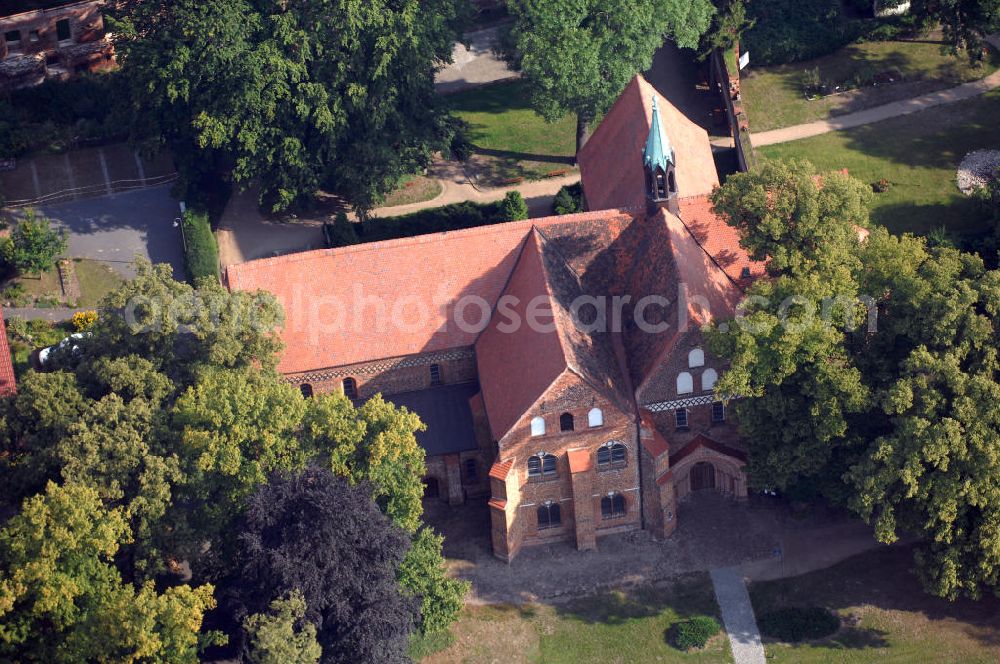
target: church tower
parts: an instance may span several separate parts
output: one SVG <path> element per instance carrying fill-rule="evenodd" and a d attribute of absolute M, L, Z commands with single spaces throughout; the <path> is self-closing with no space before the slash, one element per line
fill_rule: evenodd
<path fill-rule="evenodd" d="M 652 209 L 666 206 L 673 214 L 679 214 L 678 193 L 676 182 L 676 163 L 675 154 L 666 134 L 661 121 L 656 97 L 654 95 L 652 105 L 652 120 L 649 134 L 643 152 L 643 161 L 646 183 L 647 204 Z"/>

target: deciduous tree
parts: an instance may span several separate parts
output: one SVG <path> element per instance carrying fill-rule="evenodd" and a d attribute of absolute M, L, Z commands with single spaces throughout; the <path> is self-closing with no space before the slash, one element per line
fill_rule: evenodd
<path fill-rule="evenodd" d="M 506 49 L 509 59 L 522 70 L 529 86 L 532 106 L 547 120 L 554 121 L 569 113 L 577 115 L 577 153 L 583 147 L 592 121 L 607 110 L 635 74 L 650 67 L 654 53 L 670 36 L 682 47 L 695 48 L 701 35 L 708 28 L 714 9 L 710 0 L 572 0 L 568 2 L 549 0 L 509 0 L 508 7 L 514 19 Z"/>
<path fill-rule="evenodd" d="M 56 257 L 65 252 L 68 246 L 66 231 L 62 229 L 53 229 L 48 219 L 39 215 L 32 209 L 27 209 L 23 218 L 18 221 L 10 235 L 0 246 L 4 260 L 19 273 L 34 275 L 54 270 Z"/>

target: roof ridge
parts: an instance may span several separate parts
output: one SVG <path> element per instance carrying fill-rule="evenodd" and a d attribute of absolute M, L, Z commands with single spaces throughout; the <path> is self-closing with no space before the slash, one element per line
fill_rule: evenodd
<path fill-rule="evenodd" d="M 256 259 L 227 266 L 226 273 L 232 271 L 234 275 L 260 267 L 305 261 L 324 256 L 337 256 L 378 250 L 400 246 L 410 246 L 448 239 L 480 235 L 522 231 L 526 232 L 539 225 L 550 225 L 558 223 L 570 223 L 598 218 L 612 214 L 628 216 L 635 215 L 631 208 L 616 208 L 612 209 L 587 211 L 565 215 L 553 215 L 445 231 L 433 232 L 403 237 L 329 248 L 315 249 Z"/>

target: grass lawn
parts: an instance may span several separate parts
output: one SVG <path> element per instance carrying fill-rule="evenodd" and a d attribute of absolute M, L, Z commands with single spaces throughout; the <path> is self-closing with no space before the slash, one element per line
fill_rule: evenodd
<path fill-rule="evenodd" d="M 839 632 L 827 638 L 795 645 L 764 641 L 768 664 L 801 664 L 824 663 L 863 664 L 878 662 L 905 664 L 939 663 L 986 664 L 1000 661 L 1000 599 L 991 597 L 975 602 L 963 600 L 954 603 L 923 594 L 917 579 L 909 571 L 912 566 L 912 552 L 908 547 L 880 548 L 849 559 L 831 568 L 794 578 L 751 584 L 750 593 L 757 615 L 786 606 L 824 606 L 857 624 L 842 626 Z"/>
<path fill-rule="evenodd" d="M 520 80 L 486 86 L 454 94 L 447 97 L 454 114 L 469 124 L 468 139 L 473 143 L 476 156 L 475 162 L 483 177 L 490 184 L 500 184 L 504 181 L 518 178 L 539 179 L 555 171 L 571 168 L 575 153 L 576 118 L 570 114 L 554 123 L 549 123 L 532 110 L 528 102 L 526 85 Z"/>
<path fill-rule="evenodd" d="M 922 234 L 942 226 L 955 233 L 980 233 L 990 226 L 986 216 L 974 203 L 959 192 L 955 181 L 957 165 L 968 152 L 984 148 L 1000 149 L 1000 91 L 996 90 L 980 97 L 845 131 L 833 132 L 812 138 L 759 148 L 759 152 L 768 158 L 807 159 L 822 170 L 849 169 L 851 175 L 869 183 L 886 177 L 892 184 L 889 193 L 875 194 L 872 204 L 872 220 L 896 233 L 909 232 Z"/>
<path fill-rule="evenodd" d="M 756 68 L 752 66 L 744 72 L 740 90 L 754 131 L 763 131 L 805 123 L 912 97 L 984 77 L 995 71 L 1000 64 L 1000 55 L 991 48 L 991 60 L 983 66 L 973 68 L 965 57 L 958 57 L 942 53 L 940 44 L 910 41 L 887 41 L 853 44 L 827 56 L 795 64 Z M 878 76 L 892 77 L 894 83 L 875 86 L 867 85 L 859 89 L 814 100 L 805 99 L 802 81 L 804 72 L 818 69 L 820 80 L 831 88 L 845 85 L 858 76 L 863 80 Z"/>
<path fill-rule="evenodd" d="M 379 207 L 388 207 L 412 204 L 431 200 L 439 195 L 443 188 L 438 180 L 419 175 L 410 175 L 402 179 L 398 188 L 386 196 L 385 200 Z"/>
<path fill-rule="evenodd" d="M 429 642 L 415 643 L 412 654 L 424 664 L 470 664 L 500 662 L 535 662 L 547 664 L 599 664 L 661 662 L 666 664 L 683 662 L 718 663 L 731 661 L 727 640 L 723 634 L 714 637 L 702 651 L 685 653 L 668 644 L 664 636 L 673 624 L 684 618 L 699 614 L 719 616 L 708 574 L 690 575 L 670 587 L 600 594 L 558 605 L 492 606 L 468 606 L 448 636 L 438 635 Z"/>
<path fill-rule="evenodd" d="M 0 300 L 6 301 L 12 306 L 58 307 L 69 306 L 84 308 L 95 308 L 107 294 L 122 284 L 123 278 L 115 271 L 104 263 L 87 259 L 73 259 L 75 270 L 80 287 L 81 298 L 74 302 L 68 302 L 63 294 L 58 271 L 54 269 L 39 276 L 16 277 L 0 283 Z"/>

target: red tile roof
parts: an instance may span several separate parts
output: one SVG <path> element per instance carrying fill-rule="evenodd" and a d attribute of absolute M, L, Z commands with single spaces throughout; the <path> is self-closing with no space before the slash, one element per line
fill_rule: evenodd
<path fill-rule="evenodd" d="M 12 358 L 8 343 L 2 309 L 0 309 L 0 397 L 11 395 L 16 393 L 16 382 Z"/>
<path fill-rule="evenodd" d="M 589 209 L 638 208 L 645 205 L 645 176 L 642 161 L 643 150 L 651 127 L 653 96 L 657 96 L 663 126 L 675 154 L 677 186 L 681 196 L 696 196 L 710 193 L 719 182 L 707 132 L 689 119 L 653 88 L 641 75 L 637 75 L 627 86 L 578 155 L 585 197 Z"/>
<path fill-rule="evenodd" d="M 729 225 L 713 211 L 710 197 L 706 196 L 687 197 L 679 200 L 680 217 L 691 233 L 704 250 L 726 273 L 733 280 L 743 285 L 765 274 L 765 263 L 751 260 L 746 250 L 740 246 L 740 238 L 738 230 Z M 748 270 L 749 276 L 744 275 L 744 269 Z"/>
<path fill-rule="evenodd" d="M 747 457 L 743 451 L 728 446 L 722 443 L 712 439 L 702 434 L 701 433 L 679 451 L 670 456 L 670 463 L 672 467 L 690 455 L 698 449 L 702 447 L 712 450 L 720 454 L 734 458 L 741 462 L 746 463 Z"/>
<path fill-rule="evenodd" d="M 489 472 L 489 477 L 503 481 L 505 481 L 509 472 L 513 465 L 514 459 L 509 459 L 505 461 L 496 461 L 491 468 Z"/>
<path fill-rule="evenodd" d="M 659 456 L 669 451 L 669 446 L 653 421 L 651 412 L 643 408 L 640 412 L 641 427 L 640 432 L 641 442 L 644 448 L 654 459 Z"/>
<path fill-rule="evenodd" d="M 465 321 L 477 323 L 483 306 L 492 310 L 515 265 L 522 245 L 532 227 L 557 229 L 599 223 L 614 226 L 627 216 L 612 210 L 502 224 L 333 249 L 305 252 L 229 266 L 225 275 L 230 289 L 247 291 L 264 290 L 273 293 L 285 308 L 285 325 L 281 335 L 286 347 L 278 368 L 282 373 L 297 373 L 364 362 L 472 346 L 483 328 L 456 324 L 455 306 L 460 297 L 472 296 L 464 311 Z M 384 306 L 387 316 L 379 316 L 379 306 Z"/>

